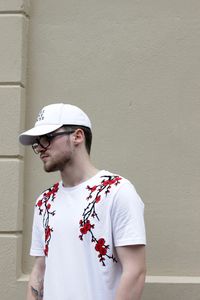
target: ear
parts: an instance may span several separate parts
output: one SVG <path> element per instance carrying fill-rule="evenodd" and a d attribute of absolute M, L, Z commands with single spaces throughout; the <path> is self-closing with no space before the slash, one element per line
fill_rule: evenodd
<path fill-rule="evenodd" d="M 83 143 L 84 141 L 84 131 L 82 129 L 78 129 L 74 132 L 73 137 L 74 146 L 75 145 L 77 146 Z"/>

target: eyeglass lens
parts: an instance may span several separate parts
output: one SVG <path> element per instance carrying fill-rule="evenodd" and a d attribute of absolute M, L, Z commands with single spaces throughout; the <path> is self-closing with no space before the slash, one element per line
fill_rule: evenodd
<path fill-rule="evenodd" d="M 39 154 L 38 146 L 40 145 L 41 147 L 45 149 L 49 147 L 50 143 L 50 139 L 49 137 L 44 135 L 45 136 L 42 136 L 38 138 L 37 137 L 36 143 L 33 144 L 32 147 L 35 153 L 38 154 Z"/>
<path fill-rule="evenodd" d="M 38 144 L 40 144 L 43 148 L 47 148 L 50 144 L 50 138 L 48 138 L 48 137 L 44 135 L 45 136 L 40 136 L 42 137 L 38 138 Z"/>
<path fill-rule="evenodd" d="M 50 136 L 46 135 L 40 136 L 40 137 L 36 139 L 36 143 L 33 144 L 32 147 L 35 153 L 38 154 L 39 154 L 38 146 L 40 145 L 41 147 L 45 149 L 49 147 L 52 139 L 59 135 L 63 135 L 66 134 L 68 135 L 74 132 L 75 131 L 68 131 L 70 132 L 64 131 L 66 132 L 59 132 L 54 134 L 48 135 Z"/>

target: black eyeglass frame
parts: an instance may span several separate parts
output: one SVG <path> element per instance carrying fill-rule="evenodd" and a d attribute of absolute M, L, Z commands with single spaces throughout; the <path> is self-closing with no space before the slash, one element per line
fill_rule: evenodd
<path fill-rule="evenodd" d="M 37 147 L 40 145 L 43 149 L 47 149 L 50 145 L 52 140 L 57 136 L 65 135 L 69 135 L 75 132 L 75 130 L 70 130 L 72 131 L 66 131 L 51 133 L 45 135 L 39 136 L 41 137 L 36 138 L 36 143 L 35 141 L 32 145 L 32 148 L 35 154 L 39 154 L 40 151 L 37 150 Z M 44 146 L 40 141 L 40 140 L 45 137 L 47 139 L 48 145 Z"/>

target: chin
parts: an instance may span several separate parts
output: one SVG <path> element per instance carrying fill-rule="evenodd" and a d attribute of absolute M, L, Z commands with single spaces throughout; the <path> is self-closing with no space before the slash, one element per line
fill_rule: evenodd
<path fill-rule="evenodd" d="M 52 172 L 58 171 L 59 170 L 55 167 L 57 166 L 50 166 L 44 165 L 44 167 L 43 167 L 45 172 L 49 173 Z"/>

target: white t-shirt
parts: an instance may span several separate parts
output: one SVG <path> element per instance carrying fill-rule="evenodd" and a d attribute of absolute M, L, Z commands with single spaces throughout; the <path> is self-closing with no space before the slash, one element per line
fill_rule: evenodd
<path fill-rule="evenodd" d="M 131 183 L 126 179 L 106 171 L 100 171 L 92 178 L 74 187 L 63 187 L 62 182 L 56 184 L 52 187 L 44 192 L 37 200 L 35 208 L 32 237 L 32 243 L 30 253 L 33 256 L 45 256 L 46 266 L 44 282 L 44 296 L 43 300 L 100 300 L 104 299 L 109 300 L 114 300 L 117 287 L 121 273 L 121 266 L 114 247 L 129 245 L 146 244 L 144 220 L 143 215 L 144 209 L 144 205 Z"/>

